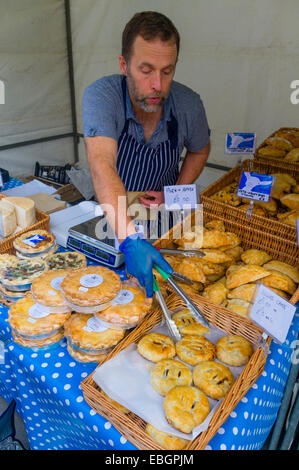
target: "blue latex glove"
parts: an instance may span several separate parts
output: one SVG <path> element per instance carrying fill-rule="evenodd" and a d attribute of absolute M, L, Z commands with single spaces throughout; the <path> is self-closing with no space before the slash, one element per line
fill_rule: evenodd
<path fill-rule="evenodd" d="M 128 237 L 120 244 L 119 248 L 124 254 L 126 267 L 128 273 L 136 277 L 142 287 L 145 287 L 147 297 L 153 297 L 153 264 L 155 263 L 168 274 L 171 274 L 173 271 L 172 267 L 168 264 L 159 251 L 148 242 L 140 237 L 137 233 Z"/>

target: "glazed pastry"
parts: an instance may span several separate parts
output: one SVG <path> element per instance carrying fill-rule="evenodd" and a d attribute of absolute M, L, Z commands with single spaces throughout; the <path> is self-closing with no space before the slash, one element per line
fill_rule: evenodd
<path fill-rule="evenodd" d="M 253 296 L 254 292 L 256 288 L 256 284 L 254 283 L 247 283 L 249 284 L 244 284 L 228 292 L 227 297 L 229 299 L 242 299 L 248 302 L 250 302 Z"/>
<path fill-rule="evenodd" d="M 226 279 L 226 287 L 229 289 L 233 289 L 241 285 L 256 281 L 256 280 L 261 279 L 267 276 L 271 273 L 261 266 L 251 265 L 247 265 L 245 266 L 240 266 L 232 272 L 228 273 Z"/>
<path fill-rule="evenodd" d="M 277 218 L 283 223 L 290 225 L 296 228 L 297 226 L 297 219 L 299 219 L 299 210 L 297 210 L 286 212 L 282 214 L 277 214 Z"/>
<path fill-rule="evenodd" d="M 245 264 L 254 265 L 263 265 L 272 259 L 272 258 L 269 254 L 262 250 L 254 249 L 248 249 L 241 254 L 241 258 L 242 260 Z"/>
<path fill-rule="evenodd" d="M 296 283 L 298 284 L 299 282 L 299 269 L 293 266 L 283 262 L 275 260 L 273 260 L 264 265 L 265 269 L 267 269 L 273 271 L 277 271 L 282 273 L 286 275 L 290 278 Z"/>
<path fill-rule="evenodd" d="M 226 306 L 226 308 L 243 317 L 248 317 L 248 309 L 250 305 L 250 303 L 243 299 L 234 298 L 234 299 L 229 300 Z"/>
<path fill-rule="evenodd" d="M 229 368 L 222 364 L 218 362 L 212 361 L 205 361 L 207 362 L 202 362 L 195 367 L 193 371 L 193 380 L 195 385 L 207 395 L 213 399 L 219 400 L 225 397 L 231 388 L 235 381 L 235 379 Z"/>
<path fill-rule="evenodd" d="M 282 158 L 286 155 L 286 151 L 284 150 L 279 149 L 269 145 L 267 145 L 257 150 L 259 155 L 267 157 Z"/>
<path fill-rule="evenodd" d="M 233 260 L 232 256 L 231 256 L 226 252 L 215 249 L 202 249 L 201 251 L 206 255 L 202 258 L 199 259 L 204 263 L 206 262 L 211 263 L 217 263 L 215 264 L 221 263 L 230 262 Z"/>
<path fill-rule="evenodd" d="M 174 387 L 178 385 L 192 385 L 192 373 L 190 369 L 184 364 L 179 361 L 172 359 L 165 359 L 156 363 L 153 367 L 150 374 L 150 380 L 151 384 L 156 392 L 165 397 L 169 391 Z"/>
<path fill-rule="evenodd" d="M 236 246 L 240 244 L 240 240 L 237 236 L 236 234 L 229 232 L 225 232 L 217 230 L 212 230 L 204 232 L 202 246 L 201 248 L 215 248 L 220 247 L 227 246 L 227 248 L 231 247 Z"/>
<path fill-rule="evenodd" d="M 149 333 L 141 338 L 137 346 L 137 351 L 146 359 L 150 361 L 155 363 L 160 361 L 163 359 L 169 359 L 174 357 L 176 353 L 174 341 L 169 337 L 163 334 L 159 333 Z"/>
<path fill-rule="evenodd" d="M 46 263 L 40 258 L 36 258 L 33 260 L 29 260 L 23 261 L 19 260 L 15 263 L 5 267 L 1 271 L 0 275 L 1 281 L 4 286 L 10 290 L 28 290 L 33 280 L 42 274 L 46 272 L 48 268 Z"/>
<path fill-rule="evenodd" d="M 189 441 L 187 440 L 171 434 L 169 434 L 159 430 L 150 424 L 148 423 L 145 429 L 145 432 L 157 443 L 165 450 L 183 450 L 187 445 Z"/>
<path fill-rule="evenodd" d="M 296 285 L 294 281 L 288 276 L 278 271 L 270 270 L 269 271 L 271 274 L 260 281 L 267 287 L 273 287 L 279 289 L 288 293 L 292 295 L 295 293 L 296 289 Z"/>
<path fill-rule="evenodd" d="M 164 400 L 164 404 L 163 405 L 166 419 L 169 424 L 183 433 L 191 433 L 195 427 L 201 424 L 209 414 L 210 408 L 208 399 L 204 393 L 195 387 L 191 386 L 176 386 L 169 391 Z"/>
<path fill-rule="evenodd" d="M 206 280 L 206 278 L 201 265 L 199 264 L 197 259 L 189 258 L 187 258 L 182 260 L 182 262 L 177 264 L 176 270 L 178 273 L 183 275 L 196 282 L 204 283 Z"/>
<path fill-rule="evenodd" d="M 277 137 L 281 137 L 285 139 L 290 142 L 293 146 L 295 148 L 299 147 L 299 136 L 296 132 L 289 129 L 284 129 L 286 130 L 281 130 L 275 133 L 276 138 Z"/>
<path fill-rule="evenodd" d="M 65 302 L 60 290 L 60 285 L 65 276 L 70 273 L 70 270 L 60 270 L 58 271 L 49 271 L 41 275 L 32 282 L 31 289 L 31 293 L 34 300 L 39 303 L 46 306 L 59 307 L 66 306 Z"/>
<path fill-rule="evenodd" d="M 238 261 L 241 259 L 241 255 L 243 252 L 244 251 L 242 247 L 238 246 L 235 247 L 226 249 L 225 252 L 227 254 L 233 258 L 234 262 Z"/>
<path fill-rule="evenodd" d="M 71 269 L 77 269 L 85 267 L 87 263 L 86 258 L 84 254 L 77 252 L 70 251 L 66 252 L 61 252 L 50 255 L 47 256 L 46 260 L 48 264 L 50 270 Z"/>
<path fill-rule="evenodd" d="M 250 342 L 246 339 L 238 335 L 231 335 L 224 336 L 219 339 L 216 344 L 216 354 L 218 359 L 225 364 L 232 366 L 241 366 L 247 363 L 253 353 L 253 348 Z"/>
<path fill-rule="evenodd" d="M 226 297 L 228 292 L 228 290 L 221 280 L 217 281 L 217 282 L 206 287 L 202 295 L 210 301 L 217 304 L 221 304 Z"/>
<path fill-rule="evenodd" d="M 13 244 L 15 249 L 22 253 L 30 255 L 34 254 L 38 255 L 52 248 L 55 243 L 55 239 L 54 235 L 49 232 L 45 230 L 35 230 L 26 232 L 21 235 L 14 240 Z"/>
<path fill-rule="evenodd" d="M 68 303 L 80 306 L 95 306 L 108 303 L 115 297 L 121 288 L 121 282 L 118 274 L 108 268 L 100 266 L 90 266 L 73 271 L 65 277 L 61 284 L 61 290 L 64 297 Z"/>
<path fill-rule="evenodd" d="M 200 335 L 209 334 L 210 330 L 197 321 L 193 314 L 192 314 L 188 308 L 183 308 L 176 312 L 172 315 L 172 319 L 175 323 L 181 335 Z"/>
<path fill-rule="evenodd" d="M 212 342 L 203 336 L 193 335 L 185 335 L 181 340 L 177 342 L 175 346 L 177 355 L 181 360 L 191 365 L 197 365 L 200 361 L 213 360 L 215 357 L 215 347 Z"/>

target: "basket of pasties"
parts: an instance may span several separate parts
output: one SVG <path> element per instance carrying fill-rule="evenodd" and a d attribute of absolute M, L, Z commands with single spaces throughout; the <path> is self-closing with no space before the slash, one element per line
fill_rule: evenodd
<path fill-rule="evenodd" d="M 291 168 L 284 168 L 279 162 L 276 164 L 271 161 L 265 162 L 254 160 L 245 160 L 242 165 L 238 165 L 204 190 L 201 194 L 201 201 L 205 209 L 209 212 L 250 227 L 254 230 L 261 230 L 286 239 L 297 245 L 297 238 L 296 221 L 299 216 L 299 165 L 297 169 Z M 270 198 L 268 202 L 254 201 L 254 205 L 253 212 L 249 215 L 250 200 L 237 196 L 237 192 L 242 171 L 254 172 L 261 174 L 273 175 L 275 179 Z"/>
<path fill-rule="evenodd" d="M 215 328 L 220 336 L 212 341 L 208 335 L 210 331 L 203 333 L 196 323 L 193 316 L 187 313 L 183 301 L 175 294 L 171 294 L 166 301 L 168 308 L 173 312 L 177 312 L 173 315 L 182 334 L 182 340 L 175 344 L 167 334 L 157 331 L 161 322 L 161 312 L 158 307 L 151 316 L 144 319 L 102 362 L 93 373 L 82 382 L 83 393 L 86 401 L 93 409 L 106 418 L 132 443 L 140 450 L 155 449 L 179 450 L 184 449 L 204 449 L 209 441 L 227 418 L 239 401 L 262 373 L 266 359 L 269 342 L 261 348 L 261 332 L 253 323 L 245 328 L 236 321 L 227 322 L 222 313 L 214 315 L 209 321 L 211 330 Z M 121 398 L 116 399 L 99 385 L 99 372 L 108 366 L 110 361 L 113 368 L 118 366 L 113 361 L 121 360 L 122 355 L 128 368 L 132 367 L 132 377 L 128 377 L 132 387 L 132 396 L 137 393 L 134 375 L 144 374 L 146 383 L 139 395 L 139 401 L 144 400 L 144 406 L 140 408 L 154 415 L 157 408 L 148 405 L 149 396 L 148 389 L 152 387 L 152 391 L 161 407 L 160 413 L 165 413 L 166 424 L 172 431 L 156 427 L 125 406 Z M 195 342 L 195 355 L 186 354 L 186 343 Z M 203 430 L 194 438 L 189 437 L 195 425 L 203 426 Z M 218 379 L 208 386 L 203 379 L 212 375 Z M 123 391 L 119 391 L 119 397 L 125 394 L 125 390 L 130 384 L 124 384 Z M 196 305 L 198 297 L 193 295 L 192 299 Z M 241 368 L 240 375 L 236 374 L 236 368 Z M 180 406 L 174 406 L 177 399 Z M 215 405 L 223 399 L 220 406 Z"/>
<path fill-rule="evenodd" d="M 275 131 L 260 144 L 257 148 L 254 155 L 254 159 L 263 162 L 271 161 L 271 162 L 280 164 L 285 169 L 299 169 L 299 128 L 291 127 L 283 127 Z"/>

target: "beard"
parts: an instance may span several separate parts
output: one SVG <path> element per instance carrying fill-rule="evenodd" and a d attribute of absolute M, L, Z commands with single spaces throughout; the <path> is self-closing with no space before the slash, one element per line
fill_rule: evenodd
<path fill-rule="evenodd" d="M 166 97 L 160 93 L 153 93 L 150 95 L 140 95 L 140 94 L 137 88 L 136 83 L 130 72 L 128 67 L 127 72 L 127 83 L 129 92 L 136 104 L 143 110 L 148 113 L 152 113 L 156 112 L 161 108 L 162 108 L 166 100 Z M 146 101 L 147 98 L 160 98 L 159 104 L 148 104 Z"/>

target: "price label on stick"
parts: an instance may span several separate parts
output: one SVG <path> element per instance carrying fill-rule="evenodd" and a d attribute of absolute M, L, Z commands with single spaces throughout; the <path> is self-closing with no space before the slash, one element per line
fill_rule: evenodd
<path fill-rule="evenodd" d="M 242 172 L 239 187 L 237 193 L 239 197 L 258 201 L 265 202 L 269 201 L 269 199 L 274 179 L 272 175 L 266 175 L 250 172 Z"/>
<path fill-rule="evenodd" d="M 195 209 L 197 205 L 197 193 L 195 184 L 188 185 L 182 185 L 164 186 L 164 194 L 165 208 L 166 210 L 191 209 Z"/>
<path fill-rule="evenodd" d="M 260 285 L 257 294 L 249 315 L 252 320 L 274 339 L 281 343 L 281 344 L 285 342 L 287 335 L 295 313 L 296 307 L 268 288 L 261 284 Z"/>

